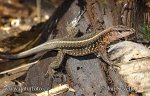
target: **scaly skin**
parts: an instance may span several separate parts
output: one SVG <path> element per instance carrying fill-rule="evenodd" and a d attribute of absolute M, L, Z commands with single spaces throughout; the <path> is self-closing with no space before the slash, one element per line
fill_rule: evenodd
<path fill-rule="evenodd" d="M 114 26 L 109 28 L 101 32 L 99 32 L 88 34 L 79 38 L 68 39 L 68 38 L 66 39 L 67 36 L 63 38 L 59 39 L 55 39 L 44 43 L 38 46 L 26 51 L 22 52 L 18 54 L 7 55 L 5 54 L 0 54 L 0 57 L 6 59 L 18 59 L 26 57 L 39 52 L 47 50 L 47 51 L 54 50 L 58 50 L 58 53 L 54 61 L 49 65 L 48 70 L 46 74 L 46 76 L 47 78 L 47 75 L 52 76 L 53 76 L 54 72 L 56 72 L 52 69 L 58 69 L 63 59 L 65 54 L 68 54 L 74 56 L 82 56 L 90 54 L 94 53 L 93 54 L 97 55 L 97 57 L 101 57 L 107 64 L 112 65 L 113 63 L 108 59 L 106 51 L 106 47 L 112 42 L 121 38 L 127 37 L 128 36 L 134 33 L 134 29 L 129 28 L 124 26 Z"/>
<path fill-rule="evenodd" d="M 70 40 L 63 39 L 55 39 L 44 43 L 38 46 L 26 51 L 22 52 L 18 54 L 7 55 L 5 54 L 0 54 L 0 57 L 6 59 L 18 59 L 26 57 L 37 53 L 43 51 L 48 50 L 46 51 L 55 50 L 61 50 L 63 53 L 75 56 L 82 56 L 94 53 L 102 53 L 109 43 L 113 42 L 118 39 L 126 37 L 134 33 L 134 29 L 128 28 L 130 27 L 120 26 L 115 26 L 108 28 L 101 32 L 91 33 L 93 34 L 88 34 L 85 36 L 78 38 L 74 38 Z"/>

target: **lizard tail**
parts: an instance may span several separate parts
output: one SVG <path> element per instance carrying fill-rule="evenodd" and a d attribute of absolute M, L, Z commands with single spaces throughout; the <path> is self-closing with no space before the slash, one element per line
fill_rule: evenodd
<path fill-rule="evenodd" d="M 44 43 L 38 46 L 23 52 L 16 54 L 8 54 L 0 53 L 0 58 L 5 59 L 13 59 L 11 60 L 15 59 L 19 59 L 27 57 L 42 51 L 55 49 L 57 47 L 54 45 L 57 45 L 53 42 L 48 42 Z"/>

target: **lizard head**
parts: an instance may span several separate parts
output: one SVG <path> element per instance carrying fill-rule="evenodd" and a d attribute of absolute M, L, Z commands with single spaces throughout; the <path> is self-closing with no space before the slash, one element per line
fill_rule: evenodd
<path fill-rule="evenodd" d="M 131 28 L 124 26 L 114 26 L 116 27 L 112 27 L 110 34 L 109 32 L 110 36 L 109 34 L 110 37 L 108 37 L 112 40 L 111 41 L 117 40 L 122 38 L 127 37 L 135 33 L 135 30 L 132 28 Z"/>

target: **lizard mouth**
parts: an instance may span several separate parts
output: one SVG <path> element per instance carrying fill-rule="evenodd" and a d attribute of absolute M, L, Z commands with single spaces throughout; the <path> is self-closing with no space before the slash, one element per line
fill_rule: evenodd
<path fill-rule="evenodd" d="M 116 39 L 107 46 L 112 45 L 112 44 L 115 44 L 122 41 L 133 40 L 135 37 L 134 37 L 135 36 L 134 33 L 131 34 L 128 34 L 129 35 L 123 36 L 123 35 L 121 35 L 121 33 L 120 34 L 121 35 L 120 38 Z M 122 37 L 121 36 L 122 36 Z"/>

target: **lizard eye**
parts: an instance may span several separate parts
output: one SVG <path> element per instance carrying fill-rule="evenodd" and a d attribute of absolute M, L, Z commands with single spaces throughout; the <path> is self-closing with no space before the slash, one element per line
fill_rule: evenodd
<path fill-rule="evenodd" d="M 127 29 L 125 30 L 118 30 L 119 33 L 131 32 L 129 31 L 132 31 Z"/>
<path fill-rule="evenodd" d="M 119 32 L 120 33 L 124 32 L 124 30 L 112 30 L 115 32 Z"/>
<path fill-rule="evenodd" d="M 119 34 L 120 33 L 124 32 L 124 30 L 118 30 Z"/>

